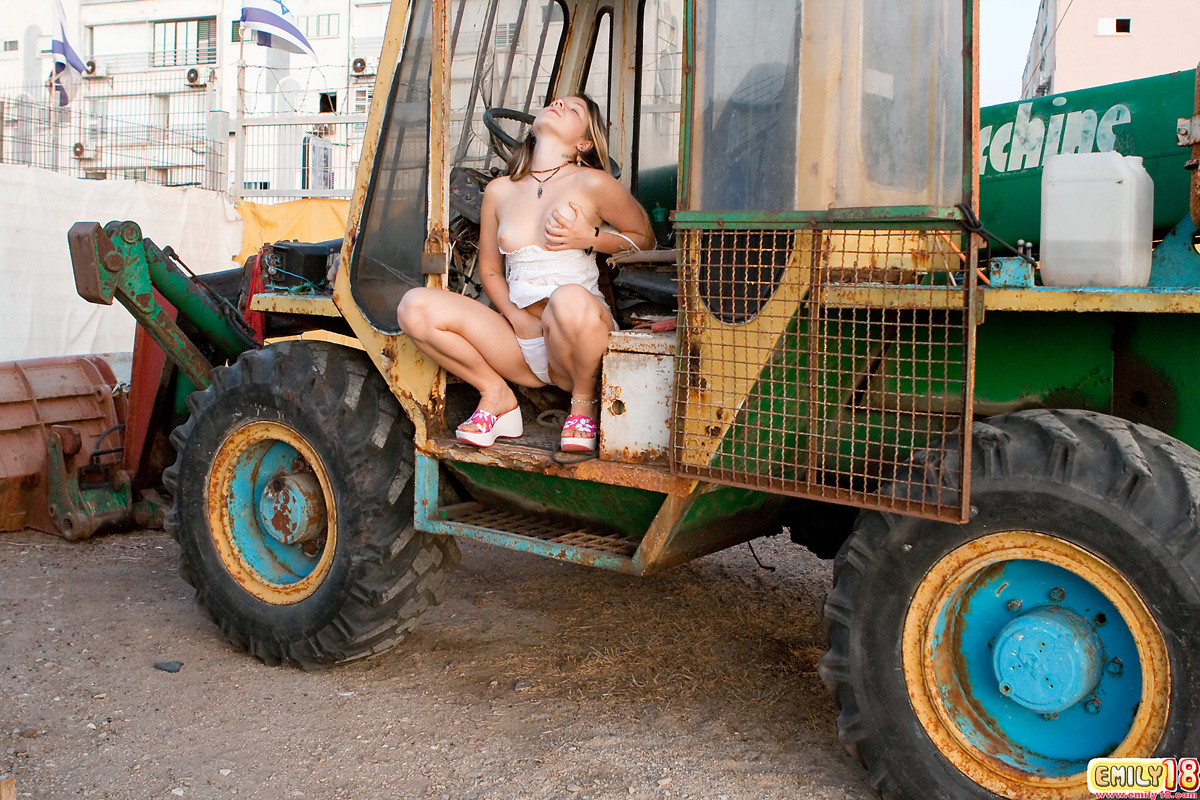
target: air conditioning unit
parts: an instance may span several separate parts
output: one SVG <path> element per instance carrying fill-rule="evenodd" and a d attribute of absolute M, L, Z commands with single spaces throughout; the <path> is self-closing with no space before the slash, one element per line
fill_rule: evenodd
<path fill-rule="evenodd" d="M 72 152 L 75 158 L 82 161 L 87 161 L 94 160 L 97 155 L 97 148 L 94 142 L 75 142 L 72 148 Z"/>
<path fill-rule="evenodd" d="M 206 86 L 207 80 L 198 68 L 193 67 L 187 70 L 185 77 L 185 82 L 188 87 L 199 88 Z"/>
<path fill-rule="evenodd" d="M 376 73 L 376 64 L 363 57 L 356 57 L 351 61 L 350 66 L 351 76 L 357 78 L 365 78 L 374 77 Z"/>
<path fill-rule="evenodd" d="M 102 78 L 106 76 L 107 72 L 107 67 L 105 63 L 92 59 L 85 61 L 85 69 L 83 75 L 84 79 L 98 78 Z"/>

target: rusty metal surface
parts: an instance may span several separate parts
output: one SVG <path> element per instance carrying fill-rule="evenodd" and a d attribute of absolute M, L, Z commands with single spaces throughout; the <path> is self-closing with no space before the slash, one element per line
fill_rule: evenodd
<path fill-rule="evenodd" d="M 674 381 L 674 356 L 677 339 L 675 333 L 652 333 L 645 330 L 611 333 L 601 372 L 599 457 L 604 460 L 627 463 L 667 465 L 669 461 L 670 427 Z"/>
<path fill-rule="evenodd" d="M 19 530 L 27 527 L 60 535 L 75 534 L 70 538 L 84 538 L 88 525 L 82 518 L 71 532 L 66 517 L 74 510 L 58 488 L 65 481 L 77 480 L 85 471 L 93 479 L 117 480 L 122 463 L 123 429 L 126 413 L 124 395 L 113 395 L 117 381 L 106 361 L 92 355 L 0 363 L 0 530 Z M 109 451 L 97 456 L 93 467 L 93 454 L 100 450 Z M 52 458 L 52 448 L 60 455 Z"/>
<path fill-rule="evenodd" d="M 633 487 L 666 494 L 687 494 L 692 482 L 686 478 L 673 475 L 665 468 L 657 466 L 609 462 L 594 458 L 574 463 L 561 464 L 553 460 L 552 451 L 499 441 L 490 448 L 479 448 L 460 444 L 451 436 L 429 438 L 417 446 L 418 452 L 435 459 L 501 467 L 606 484 Z"/>
<path fill-rule="evenodd" d="M 683 320 L 672 468 L 679 474 L 737 486 L 956 521 L 965 520 L 968 493 L 969 409 L 973 386 L 974 246 L 956 231 L 798 229 L 689 231 L 683 255 Z M 927 478 L 904 468 L 914 451 L 927 449 L 926 464 L 964 463 L 953 484 L 929 493 L 907 486 L 883 493 L 890 482 L 924 482 Z"/>
<path fill-rule="evenodd" d="M 1053 779 L 1012 768 L 997 756 L 1002 753 L 1013 755 L 1011 742 L 997 734 L 983 750 L 970 742 L 959 729 L 965 719 L 973 722 L 976 733 L 993 729 L 968 699 L 969 691 L 960 677 L 966 675 L 963 656 L 952 631 L 949 642 L 939 637 L 938 616 L 944 607 L 959 600 L 965 586 L 1005 562 L 1027 560 L 1045 562 L 1065 569 L 1088 581 L 1116 606 L 1134 637 L 1143 670 L 1142 699 L 1129 733 L 1108 756 L 1114 758 L 1139 756 L 1154 752 L 1165 730 L 1169 707 L 1170 669 L 1165 640 L 1156 622 L 1135 590 L 1116 569 L 1091 554 L 1062 539 L 1035 532 L 1008 531 L 976 539 L 947 554 L 925 575 L 908 609 L 902 635 L 902 661 L 914 713 L 940 753 L 967 777 L 999 796 L 1018 800 L 1034 797 L 1044 800 L 1074 800 L 1093 796 L 1087 791 L 1086 772 Z"/>
<path fill-rule="evenodd" d="M 465 525 L 504 531 L 516 535 L 565 545 L 602 554 L 630 557 L 637 551 L 638 541 L 578 523 L 537 516 L 514 510 L 493 508 L 474 502 L 438 508 L 438 512 L 444 520 Z"/>
<path fill-rule="evenodd" d="M 1189 314 L 1200 313 L 1200 291 L 1190 290 L 1140 288 L 1064 288 L 1041 287 L 1029 289 L 985 288 L 980 291 L 985 310 L 1006 311 L 1039 311 L 1072 312 L 1182 313 Z"/>
<path fill-rule="evenodd" d="M 250 310 L 264 312 L 333 317 L 341 317 L 331 295 L 301 295 L 286 293 L 258 293 L 253 296 L 249 305 Z"/>
<path fill-rule="evenodd" d="M 1193 222 L 1196 227 L 1200 229 L 1200 135 L 1192 146 L 1192 157 L 1188 166 L 1192 169 L 1190 211 Z M 1197 73 L 1194 109 L 1196 115 L 1195 119 L 1200 119 L 1200 66 L 1198 66 Z"/>

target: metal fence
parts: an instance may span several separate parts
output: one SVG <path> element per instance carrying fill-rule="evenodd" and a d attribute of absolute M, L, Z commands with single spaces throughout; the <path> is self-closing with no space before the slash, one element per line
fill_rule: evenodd
<path fill-rule="evenodd" d="M 274 76 L 262 68 L 248 70 L 243 116 L 219 110 L 218 70 L 205 68 L 189 77 L 186 70 L 151 73 L 107 74 L 85 78 L 68 106 L 59 108 L 46 85 L 0 86 L 0 163 L 28 165 L 87 179 L 130 179 L 168 186 L 196 186 L 269 202 L 310 197 L 350 197 L 365 129 L 372 85 L 364 81 L 331 88 L 322 80 L 297 81 L 294 77 Z"/>
<path fill-rule="evenodd" d="M 87 179 L 135 179 L 168 186 L 196 185 L 219 189 L 224 141 L 209 134 L 208 97 L 202 86 L 190 87 L 174 75 L 122 75 L 84 80 L 71 104 L 61 108 L 53 102 L 46 85 L 0 87 L 0 163 L 20 164 L 44 168 Z"/>

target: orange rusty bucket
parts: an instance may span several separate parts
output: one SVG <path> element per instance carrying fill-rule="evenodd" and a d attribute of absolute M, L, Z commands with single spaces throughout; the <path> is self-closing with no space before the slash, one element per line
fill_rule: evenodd
<path fill-rule="evenodd" d="M 128 484 L 128 475 L 121 470 L 126 403 L 110 365 L 99 356 L 71 356 L 0 363 L 0 530 L 9 531 L 31 528 L 73 539 L 87 538 L 102 524 L 112 520 L 91 518 L 89 514 L 81 514 L 69 498 L 79 496 L 80 487 L 100 486 L 119 491 Z"/>

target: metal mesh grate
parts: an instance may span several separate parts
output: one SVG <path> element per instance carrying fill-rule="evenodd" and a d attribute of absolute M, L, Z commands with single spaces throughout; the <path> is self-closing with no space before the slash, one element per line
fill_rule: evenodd
<path fill-rule="evenodd" d="M 946 519 L 964 520 L 969 469 L 942 470 L 942 465 L 963 465 L 969 433 L 962 410 L 970 407 L 974 322 L 969 303 L 974 285 L 974 256 L 960 231 L 808 229 L 788 230 L 702 230 L 689 232 L 683 262 L 685 292 L 673 458 L 675 472 L 717 482 Z"/>
<path fill-rule="evenodd" d="M 440 509 L 446 520 L 460 524 L 496 530 L 588 550 L 625 556 L 633 556 L 640 542 L 592 527 L 564 520 L 529 514 L 515 510 L 488 507 L 473 501 Z"/>

